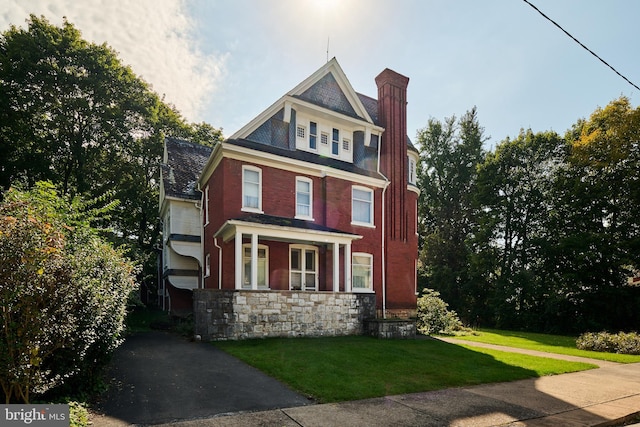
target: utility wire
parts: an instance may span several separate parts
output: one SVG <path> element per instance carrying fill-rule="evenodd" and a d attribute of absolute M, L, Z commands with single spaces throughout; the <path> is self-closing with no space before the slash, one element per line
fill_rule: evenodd
<path fill-rule="evenodd" d="M 640 90 L 640 88 L 626 77 L 619 72 L 612 66 L 591 50 L 573 36 L 557 23 L 546 15 L 541 11 L 534 5 L 527 0 L 522 0 L 530 6 L 546 19 L 557 27 L 573 40 L 604 64 L 636 89 Z"/>

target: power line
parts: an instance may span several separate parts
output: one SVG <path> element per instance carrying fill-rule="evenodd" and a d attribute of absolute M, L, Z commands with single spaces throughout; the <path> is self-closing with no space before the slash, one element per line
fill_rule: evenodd
<path fill-rule="evenodd" d="M 573 40 L 604 64 L 636 89 L 640 90 L 640 88 L 626 77 L 619 72 L 599 56 L 578 40 L 557 23 L 546 15 L 541 11 L 534 5 L 527 0 L 522 0 L 530 6 L 546 19 L 557 27 Z"/>

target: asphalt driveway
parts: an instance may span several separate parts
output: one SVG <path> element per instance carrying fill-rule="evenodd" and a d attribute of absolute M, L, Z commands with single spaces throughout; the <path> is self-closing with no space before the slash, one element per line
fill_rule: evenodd
<path fill-rule="evenodd" d="M 137 424 L 156 424 L 247 411 L 255 411 L 307 405 L 313 402 L 263 373 L 207 343 L 194 343 L 169 332 L 153 331 L 130 335 L 116 352 L 109 371 L 112 384 L 109 390 L 96 406 L 95 411 L 100 414 L 93 421 L 95 427 Z"/>

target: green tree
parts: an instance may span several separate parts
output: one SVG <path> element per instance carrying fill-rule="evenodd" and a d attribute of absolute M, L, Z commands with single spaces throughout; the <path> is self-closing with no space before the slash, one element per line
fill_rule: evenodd
<path fill-rule="evenodd" d="M 221 131 L 205 123 L 188 124 L 174 108 L 164 103 L 141 78 L 137 77 L 130 68 L 122 64 L 115 51 L 105 44 L 99 45 L 85 41 L 78 30 L 66 20 L 61 27 L 53 26 L 45 19 L 31 15 L 27 30 L 13 26 L 0 36 L 0 188 L 7 189 L 18 181 L 30 186 L 41 179 L 56 183 L 64 194 L 79 194 L 91 199 L 110 193 L 121 202 L 108 219 L 100 224 L 115 242 L 128 245 L 145 267 L 142 279 L 152 284 L 157 282 L 151 277 L 155 274 L 153 249 L 157 242 L 160 231 L 157 224 L 158 166 L 162 159 L 164 135 L 181 137 L 211 146 L 222 139 Z"/>
<path fill-rule="evenodd" d="M 33 394 L 40 394 L 54 387 L 66 384 L 82 375 L 84 379 L 95 379 L 111 353 L 120 344 L 128 296 L 135 288 L 134 267 L 122 253 L 100 239 L 89 225 L 94 216 L 104 214 L 105 209 L 94 208 L 76 198 L 71 201 L 59 197 L 51 184 L 38 183 L 28 192 L 12 189 L 5 194 L 5 199 L 0 205 L 0 350 L 0 380 L 6 403 L 29 402 Z"/>
<path fill-rule="evenodd" d="M 640 150 L 639 146 L 640 126 L 640 108 L 633 109 L 627 98 L 620 98 L 595 111 L 588 120 L 581 120 L 568 132 L 566 138 L 572 149 L 567 166 L 561 170 L 555 185 L 556 214 L 551 217 L 550 236 L 554 245 L 554 251 L 548 258 L 547 271 L 555 271 L 556 293 L 564 298 L 558 302 L 558 311 L 566 314 L 564 319 L 571 319 L 572 326 L 581 331 L 589 329 L 636 329 L 640 319 L 637 315 L 638 290 L 627 286 L 627 279 L 640 265 L 640 218 L 637 213 L 640 200 Z"/>
<path fill-rule="evenodd" d="M 489 290 L 493 321 L 499 326 L 515 328 L 526 327 L 535 328 L 544 318 L 540 313 L 549 297 L 545 272 L 541 267 L 548 250 L 548 219 L 554 208 L 551 194 L 554 178 L 558 169 L 566 163 L 567 149 L 565 142 L 554 132 L 535 133 L 523 130 L 515 140 L 506 139 L 497 146 L 494 152 L 488 154 L 478 171 L 478 191 L 476 195 L 478 214 L 478 226 L 474 238 L 474 269 L 478 281 L 485 284 Z"/>
<path fill-rule="evenodd" d="M 475 223 L 475 214 L 473 203 L 476 186 L 477 167 L 485 155 L 482 146 L 486 139 L 477 119 L 477 112 L 474 107 L 459 119 L 453 117 L 445 119 L 444 123 L 434 119 L 429 120 L 427 127 L 418 132 L 417 141 L 421 149 L 421 156 L 418 174 L 418 185 L 421 191 L 419 202 L 419 213 L 421 277 L 424 286 L 439 291 L 457 312 L 469 322 L 469 316 L 476 317 L 469 312 L 480 297 L 481 289 L 475 289 L 474 284 L 470 282 L 469 269 L 470 248 L 468 242 Z"/>

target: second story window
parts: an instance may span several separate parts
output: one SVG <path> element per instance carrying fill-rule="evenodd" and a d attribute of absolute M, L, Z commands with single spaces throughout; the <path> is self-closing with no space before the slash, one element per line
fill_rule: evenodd
<path fill-rule="evenodd" d="M 243 178 L 242 197 L 242 210 L 257 212 L 260 212 L 262 207 L 261 202 L 261 179 L 262 177 L 261 170 L 257 168 L 249 166 L 243 166 L 242 174 Z"/>
<path fill-rule="evenodd" d="M 373 190 L 365 187 L 352 187 L 352 223 L 358 225 L 373 226 Z"/>
<path fill-rule="evenodd" d="M 338 129 L 334 128 L 333 127 L 332 138 L 332 151 L 331 151 L 333 155 L 339 155 L 340 139 L 340 133 Z"/>
<path fill-rule="evenodd" d="M 416 162 L 414 158 L 409 156 L 408 161 L 408 180 L 409 184 L 416 184 Z"/>
<path fill-rule="evenodd" d="M 302 177 L 296 177 L 296 211 L 295 218 L 312 219 L 312 182 L 310 179 Z"/>

